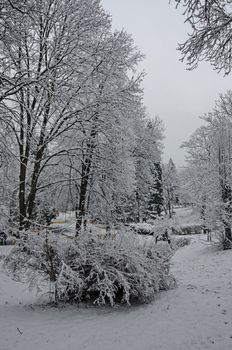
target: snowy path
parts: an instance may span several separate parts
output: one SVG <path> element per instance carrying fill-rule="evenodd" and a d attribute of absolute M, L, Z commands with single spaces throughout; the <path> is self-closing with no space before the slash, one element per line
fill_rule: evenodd
<path fill-rule="evenodd" d="M 227 350 L 232 349 L 232 251 L 222 252 L 216 252 L 198 237 L 192 245 L 180 249 L 173 258 L 173 266 L 172 270 L 178 281 L 178 288 L 161 294 L 153 303 L 143 306 L 114 311 L 107 309 L 102 310 L 90 309 L 81 309 L 69 307 L 64 309 L 45 309 L 28 305 L 36 298 L 24 291 L 22 286 L 11 281 L 0 272 L 0 350 L 101 350 L 153 350 L 157 349 L 168 350 L 202 350 L 206 349 Z"/>

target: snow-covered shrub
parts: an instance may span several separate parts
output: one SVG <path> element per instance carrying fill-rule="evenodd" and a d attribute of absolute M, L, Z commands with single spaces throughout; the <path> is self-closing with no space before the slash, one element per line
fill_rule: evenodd
<path fill-rule="evenodd" d="M 184 235 L 184 234 L 180 227 L 174 226 L 176 227 L 172 227 L 172 234 L 177 235 Z"/>
<path fill-rule="evenodd" d="M 179 238 L 173 238 L 172 241 L 172 246 L 173 246 L 175 250 L 190 244 L 191 240 L 189 237 L 181 237 Z"/>
<path fill-rule="evenodd" d="M 232 249 L 232 241 L 225 236 L 224 236 L 222 241 L 223 249 L 225 250 Z"/>
<path fill-rule="evenodd" d="M 172 232 L 177 235 L 184 235 L 201 234 L 202 232 L 202 226 L 200 225 L 190 224 L 186 225 L 182 225 L 179 227 L 176 226 L 172 228 Z"/>
<path fill-rule="evenodd" d="M 29 283 L 31 288 L 38 287 L 44 289 L 44 285 L 53 285 L 53 296 L 56 302 L 83 302 L 90 301 L 101 306 L 108 303 L 112 306 L 116 303 L 146 302 L 152 299 L 158 291 L 170 288 L 176 283 L 173 277 L 169 272 L 169 265 L 170 255 L 164 254 L 161 249 L 144 249 L 138 246 L 129 248 L 122 240 L 101 239 L 94 234 L 82 234 L 77 239 L 71 240 L 56 239 L 52 236 L 46 237 L 42 235 L 38 236 L 32 236 L 13 249 L 5 261 L 4 267 L 18 280 Z"/>
<path fill-rule="evenodd" d="M 142 235 L 154 235 L 155 229 L 153 225 L 146 223 L 131 223 L 130 226 L 131 229 L 135 232 Z"/>
<path fill-rule="evenodd" d="M 220 249 L 226 250 L 231 249 L 232 249 L 232 243 L 226 236 L 222 229 L 220 230 L 216 230 L 215 232 L 215 236 L 219 244 Z"/>

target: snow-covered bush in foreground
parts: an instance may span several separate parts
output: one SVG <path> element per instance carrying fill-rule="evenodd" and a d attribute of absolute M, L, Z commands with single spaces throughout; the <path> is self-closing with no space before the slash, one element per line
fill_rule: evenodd
<path fill-rule="evenodd" d="M 84 234 L 74 240 L 58 240 L 51 236 L 47 237 L 41 236 L 32 236 L 13 249 L 10 255 L 6 258 L 4 266 L 17 280 L 28 283 L 30 287 L 44 289 L 44 285 L 51 285 L 55 302 L 83 302 L 90 301 L 99 305 L 109 304 L 113 306 L 117 303 L 146 302 L 152 299 L 158 291 L 169 289 L 175 285 L 175 280 L 169 272 L 169 257 L 158 248 L 145 250 L 141 247 L 129 247 L 123 240 L 102 239 L 90 234 Z"/>

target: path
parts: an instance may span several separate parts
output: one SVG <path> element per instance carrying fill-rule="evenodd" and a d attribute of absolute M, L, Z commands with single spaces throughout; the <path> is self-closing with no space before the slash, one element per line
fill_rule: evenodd
<path fill-rule="evenodd" d="M 59 310 L 50 308 L 29 307 L 29 303 L 35 298 L 24 291 L 22 286 L 11 281 L 0 272 L 0 350 L 111 350 L 203 350 L 207 349 L 224 350 L 232 350 L 232 251 L 220 252 L 215 251 L 198 237 L 192 245 L 180 249 L 174 257 L 172 270 L 178 280 L 178 288 L 167 292 L 161 293 L 153 303 L 143 306 L 114 311 L 110 310 L 82 309 L 71 307 Z"/>

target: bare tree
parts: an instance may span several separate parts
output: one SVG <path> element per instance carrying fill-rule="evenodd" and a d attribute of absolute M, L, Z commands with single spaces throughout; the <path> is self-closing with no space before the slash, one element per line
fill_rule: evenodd
<path fill-rule="evenodd" d="M 184 10 L 184 14 L 187 22 L 191 25 L 192 31 L 185 43 L 178 46 L 183 55 L 183 61 L 186 57 L 190 70 L 197 67 L 199 62 L 203 60 L 209 61 L 218 71 L 224 71 L 225 75 L 231 73 L 232 63 L 232 5 L 230 0 L 175 0 L 178 6 L 183 4 Z"/>
<path fill-rule="evenodd" d="M 0 90 L 0 111 L 2 123 L 12 130 L 17 146 L 14 153 L 18 160 L 19 184 L 18 198 L 19 202 L 19 216 L 20 228 L 28 227 L 32 219 L 39 180 L 44 169 L 56 154 L 56 144 L 58 137 L 84 118 L 88 118 L 92 115 L 86 112 L 98 104 L 91 82 L 96 72 L 107 57 L 96 54 L 101 50 L 101 38 L 104 32 L 110 31 L 110 21 L 97 0 L 79 1 L 69 0 L 65 1 L 51 0 L 27 1 L 22 3 L 22 11 L 19 11 L 20 1 L 15 8 L 14 3 L 6 0 L 2 3 L 1 11 L 0 32 L 1 59 L 0 70 L 1 85 Z"/>
<path fill-rule="evenodd" d="M 193 190 L 192 195 L 193 201 L 198 207 L 204 211 L 204 218 L 208 223 L 213 222 L 220 221 L 225 233 L 225 248 L 231 247 L 232 235 L 231 219 L 232 217 L 232 177 L 231 156 L 232 152 L 232 125 L 231 121 L 232 101 L 232 94 L 230 90 L 227 94 L 220 96 L 212 112 L 204 116 L 206 125 L 196 130 L 188 142 L 185 142 L 183 145 L 187 150 L 189 168 L 192 175 L 192 179 L 189 177 Z"/>

